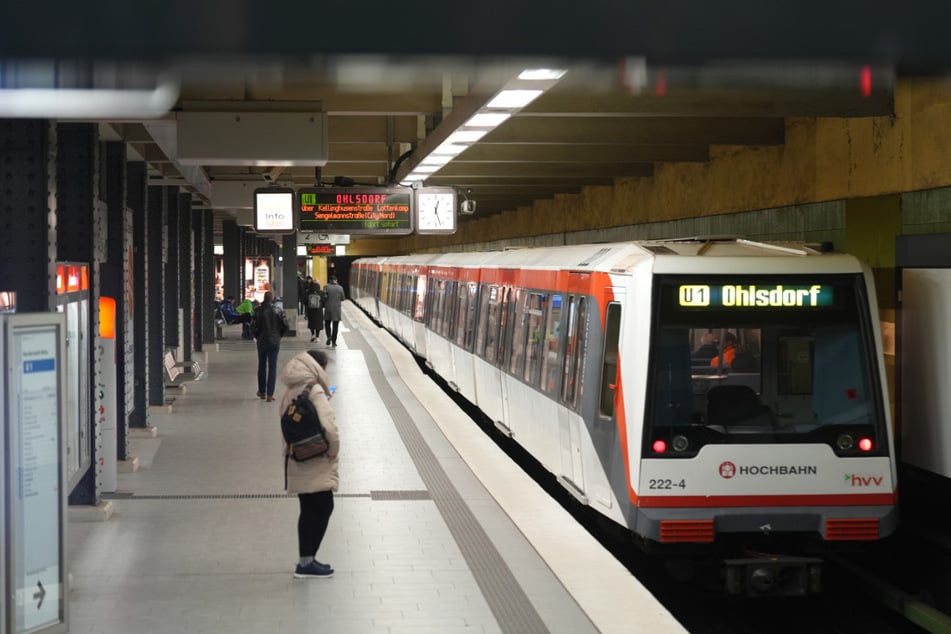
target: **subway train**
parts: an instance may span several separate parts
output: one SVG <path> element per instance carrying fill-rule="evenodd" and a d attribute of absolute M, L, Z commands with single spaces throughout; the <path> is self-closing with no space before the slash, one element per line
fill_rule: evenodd
<path fill-rule="evenodd" d="M 870 271 L 856 258 L 817 245 L 695 238 L 355 259 L 350 274 L 352 299 L 530 454 L 578 500 L 623 529 L 633 543 L 662 560 L 715 567 L 727 593 L 746 596 L 788 596 L 820 592 L 824 557 L 831 551 L 864 549 L 894 532 L 898 523 L 897 474 L 875 291 Z"/>

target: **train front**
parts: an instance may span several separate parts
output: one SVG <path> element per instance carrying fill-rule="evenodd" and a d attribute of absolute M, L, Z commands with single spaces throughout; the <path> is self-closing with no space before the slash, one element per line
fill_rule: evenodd
<path fill-rule="evenodd" d="M 754 268 L 758 273 L 662 274 L 653 277 L 649 357 L 645 374 L 644 427 L 636 457 L 631 455 L 633 530 L 651 543 L 689 550 L 699 545 L 719 556 L 729 593 L 753 595 L 793 595 L 820 591 L 822 555 L 830 549 L 878 540 L 892 533 L 897 525 L 896 474 L 874 290 L 858 263 L 855 272 L 828 272 L 828 264 L 851 260 L 837 255 L 789 259 L 791 263 Z"/>

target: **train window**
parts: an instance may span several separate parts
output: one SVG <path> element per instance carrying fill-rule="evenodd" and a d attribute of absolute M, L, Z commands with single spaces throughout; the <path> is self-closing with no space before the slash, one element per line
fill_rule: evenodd
<path fill-rule="evenodd" d="M 421 322 L 424 320 L 425 314 L 425 304 L 427 284 L 427 277 L 424 273 L 417 277 L 415 286 L 414 311 L 413 316 L 416 321 Z"/>
<path fill-rule="evenodd" d="M 448 281 L 446 285 L 444 309 L 444 336 L 451 341 L 455 338 L 456 322 L 456 312 L 457 310 L 456 295 L 458 283 L 455 281 Z"/>
<path fill-rule="evenodd" d="M 478 287 L 476 283 L 470 282 L 468 285 L 468 298 L 466 302 L 466 308 L 464 332 L 465 332 L 464 343 L 465 350 L 472 350 L 476 320 L 476 314 Z"/>
<path fill-rule="evenodd" d="M 469 312 L 468 308 L 469 300 L 469 295 L 463 287 L 462 292 L 458 293 L 456 299 L 458 306 L 456 313 L 456 321 L 455 336 L 454 340 L 457 345 L 468 348 L 465 341 L 466 331 L 466 323 L 469 317 Z"/>
<path fill-rule="evenodd" d="M 584 297 L 570 297 L 568 311 L 568 335 L 565 356 L 566 362 L 564 368 L 564 381 L 562 387 L 562 402 L 571 407 L 576 406 L 578 396 L 581 392 L 580 388 L 583 365 L 584 343 L 583 329 L 586 316 L 586 302 Z"/>
<path fill-rule="evenodd" d="M 510 354 L 511 333 L 514 311 L 516 304 L 513 298 L 515 290 L 511 287 L 503 287 L 502 292 L 502 299 L 499 314 L 500 323 L 499 328 L 497 361 L 499 366 L 504 368 Z"/>
<path fill-rule="evenodd" d="M 529 301 L 526 318 L 527 318 L 526 329 L 527 339 L 524 380 L 532 385 L 537 385 L 539 381 L 544 347 L 543 334 L 544 315 L 546 296 L 538 293 L 531 293 Z"/>
<path fill-rule="evenodd" d="M 508 366 L 508 372 L 514 376 L 521 376 L 524 365 L 526 343 L 527 319 L 528 306 L 530 294 L 523 289 L 516 290 L 516 298 L 517 312 L 512 331 L 511 357 Z"/>
<path fill-rule="evenodd" d="M 435 280 L 429 286 L 427 296 L 427 300 L 426 317 L 428 321 L 428 328 L 438 334 L 443 334 L 443 308 L 445 300 L 445 280 Z"/>
<path fill-rule="evenodd" d="M 886 449 L 885 404 L 877 384 L 874 326 L 869 314 L 862 276 L 853 274 L 768 276 L 752 275 L 658 277 L 650 354 L 649 429 L 668 428 L 693 439 L 694 452 L 703 444 L 753 442 L 827 442 L 836 453 L 843 451 L 836 443 L 843 427 L 878 439 L 877 447 Z"/>
<path fill-rule="evenodd" d="M 542 366 L 542 374 L 543 382 L 541 386 L 542 390 L 550 394 L 557 394 L 559 389 L 559 379 L 562 366 L 559 362 L 559 352 L 561 333 L 562 305 L 562 296 L 558 294 L 551 295 L 550 309 L 546 325 Z"/>
<path fill-rule="evenodd" d="M 483 286 L 481 304 L 479 312 L 481 317 L 477 342 L 477 351 L 485 360 L 494 364 L 496 360 L 498 331 L 499 325 L 500 296 L 499 287 L 494 285 L 489 287 Z"/>
<path fill-rule="evenodd" d="M 599 411 L 601 416 L 608 417 L 613 417 L 616 391 L 618 376 L 617 378 L 621 308 L 621 304 L 612 301 L 607 307 L 604 339 Z"/>

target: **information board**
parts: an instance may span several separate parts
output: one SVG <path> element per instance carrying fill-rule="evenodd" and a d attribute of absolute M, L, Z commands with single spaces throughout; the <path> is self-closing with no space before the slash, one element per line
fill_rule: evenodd
<path fill-rule="evenodd" d="M 65 316 L 56 312 L 7 316 L 2 320 L 5 380 L 7 391 L 3 445 L 5 506 L 8 512 L 3 554 L 9 568 L 4 631 L 17 632 L 67 632 L 64 557 L 65 533 L 65 449 L 64 416 Z"/>
<path fill-rule="evenodd" d="M 299 227 L 301 231 L 309 231 L 322 233 L 403 235 L 412 233 L 414 228 L 413 217 L 413 191 L 408 188 L 351 188 L 305 188 L 298 191 L 300 218 Z"/>

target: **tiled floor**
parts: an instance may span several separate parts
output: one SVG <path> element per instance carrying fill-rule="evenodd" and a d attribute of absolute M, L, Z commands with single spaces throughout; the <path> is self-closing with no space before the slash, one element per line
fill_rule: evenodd
<path fill-rule="evenodd" d="M 356 632 L 416 633 L 682 631 L 678 624 L 624 571 L 469 423 L 417 368 L 405 350 L 348 304 L 329 374 L 339 389 L 333 403 L 342 432 L 341 481 L 328 533 L 317 557 L 336 567 L 333 579 L 296 580 L 291 575 L 296 559 L 297 498 L 284 496 L 277 406 L 255 398 L 255 344 L 231 337 L 210 353 L 205 379 L 190 384 L 169 413 L 150 415 L 158 437 L 133 437 L 130 450 L 141 462 L 137 473 L 120 474 L 112 519 L 104 522 L 71 521 L 68 530 L 70 633 L 159 633 Z M 283 344 L 278 365 L 310 346 L 303 334 Z"/>

